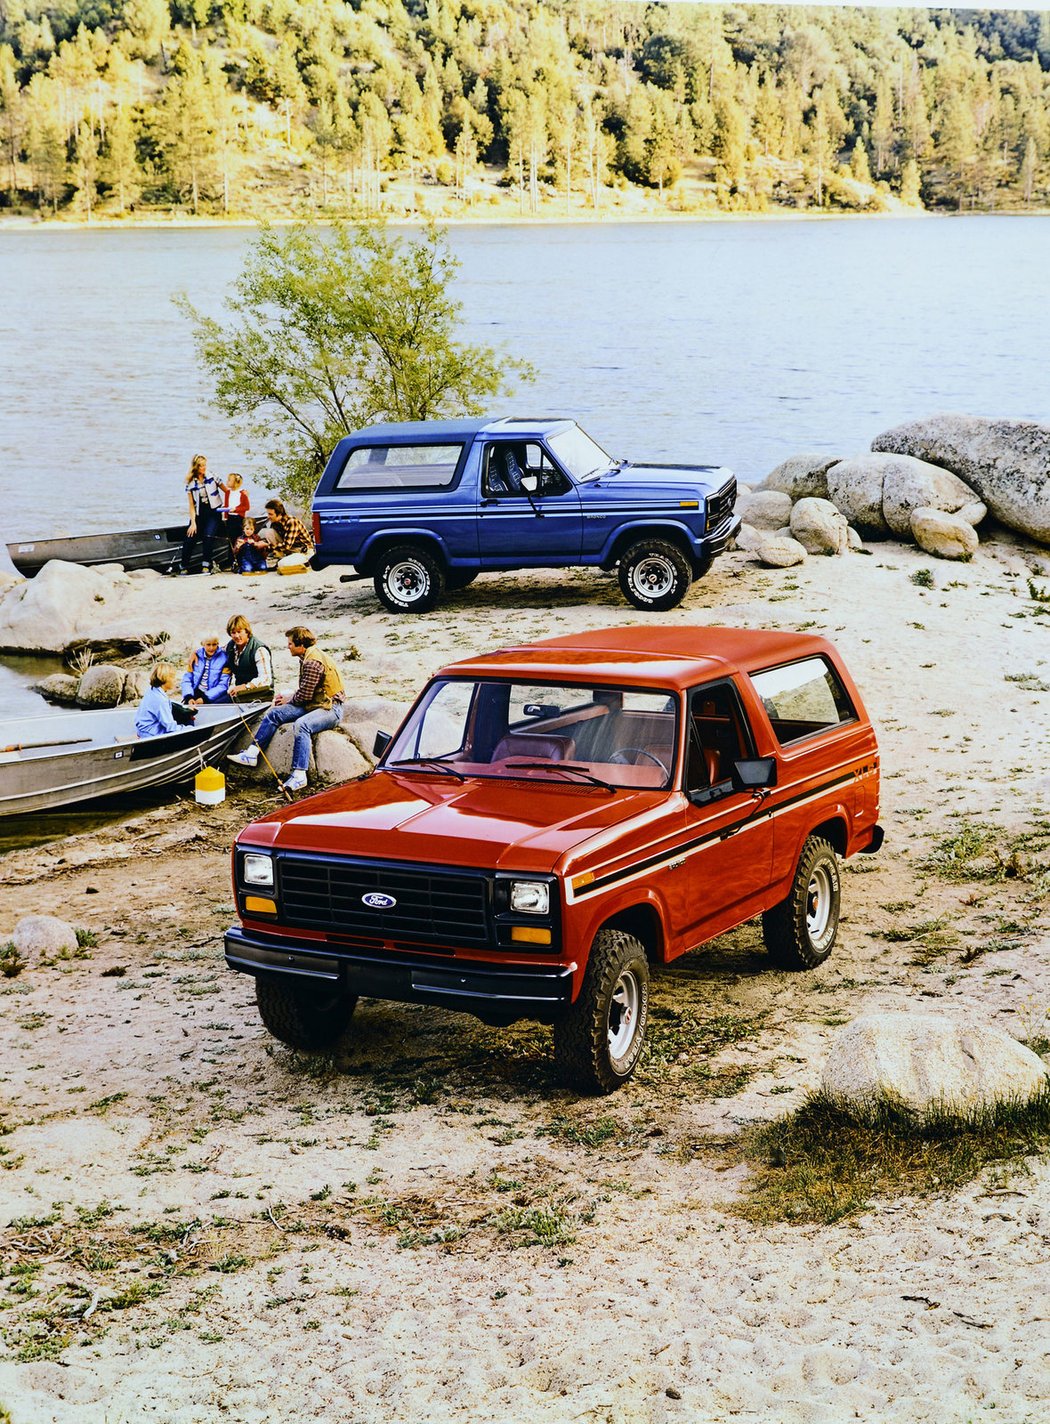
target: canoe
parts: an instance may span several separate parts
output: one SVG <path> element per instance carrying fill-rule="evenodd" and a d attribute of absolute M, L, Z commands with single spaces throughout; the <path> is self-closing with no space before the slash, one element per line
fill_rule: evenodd
<path fill-rule="evenodd" d="M 151 568 L 163 571 L 178 563 L 186 526 L 182 524 L 170 527 L 37 540 L 23 540 L 7 544 L 7 551 L 17 571 L 29 579 L 49 560 L 60 560 L 84 565 L 119 564 L 126 569 Z M 229 545 L 221 532 L 216 538 L 214 547 L 215 561 L 222 568 L 229 568 Z M 201 554 L 198 542 L 190 568 L 200 568 Z"/>
<path fill-rule="evenodd" d="M 201 707 L 194 726 L 181 727 L 172 733 L 140 740 L 134 729 L 136 706 L 0 721 L 0 817 L 52 810 L 144 788 L 188 781 L 207 763 L 215 764 L 236 743 L 247 740 L 246 726 L 255 727 L 269 703 L 252 703 L 239 708 L 230 704 Z"/>

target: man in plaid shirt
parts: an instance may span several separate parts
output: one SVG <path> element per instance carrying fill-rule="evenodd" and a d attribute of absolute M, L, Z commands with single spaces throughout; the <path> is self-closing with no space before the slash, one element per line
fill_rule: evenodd
<path fill-rule="evenodd" d="M 279 560 L 293 553 L 302 553 L 305 559 L 309 559 L 316 552 L 312 534 L 300 520 L 288 513 L 282 501 L 273 498 L 265 506 L 271 528 L 275 531 L 276 537 L 272 550 L 274 557 Z"/>

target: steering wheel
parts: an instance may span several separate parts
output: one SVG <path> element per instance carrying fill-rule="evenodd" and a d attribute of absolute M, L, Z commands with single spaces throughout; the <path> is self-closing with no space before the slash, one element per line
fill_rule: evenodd
<path fill-rule="evenodd" d="M 638 757 L 647 759 L 657 766 L 665 778 L 669 776 L 669 767 L 655 754 L 645 748 L 634 746 L 627 746 L 616 750 L 610 758 L 610 762 L 617 764 L 638 765 Z"/>

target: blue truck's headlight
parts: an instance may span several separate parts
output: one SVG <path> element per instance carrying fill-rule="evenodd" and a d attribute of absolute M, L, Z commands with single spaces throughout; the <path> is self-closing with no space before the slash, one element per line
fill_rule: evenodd
<path fill-rule="evenodd" d="M 273 860 L 269 855 L 248 853 L 244 855 L 242 866 L 242 875 L 244 883 L 248 885 L 273 888 L 274 882 Z"/>
<path fill-rule="evenodd" d="M 549 884 L 542 882 L 518 880 L 511 882 L 509 901 L 510 908 L 513 912 L 544 915 L 549 914 L 550 906 Z"/>

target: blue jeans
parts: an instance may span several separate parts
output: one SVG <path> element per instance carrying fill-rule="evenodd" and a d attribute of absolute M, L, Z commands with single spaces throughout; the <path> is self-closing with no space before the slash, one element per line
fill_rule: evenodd
<path fill-rule="evenodd" d="M 263 717 L 255 738 L 260 749 L 265 750 L 279 726 L 292 722 L 296 722 L 292 763 L 292 771 L 306 771 L 309 764 L 312 736 L 321 731 L 333 728 L 340 722 L 339 708 L 319 709 L 308 711 L 296 704 L 287 703 L 271 707 Z"/>

